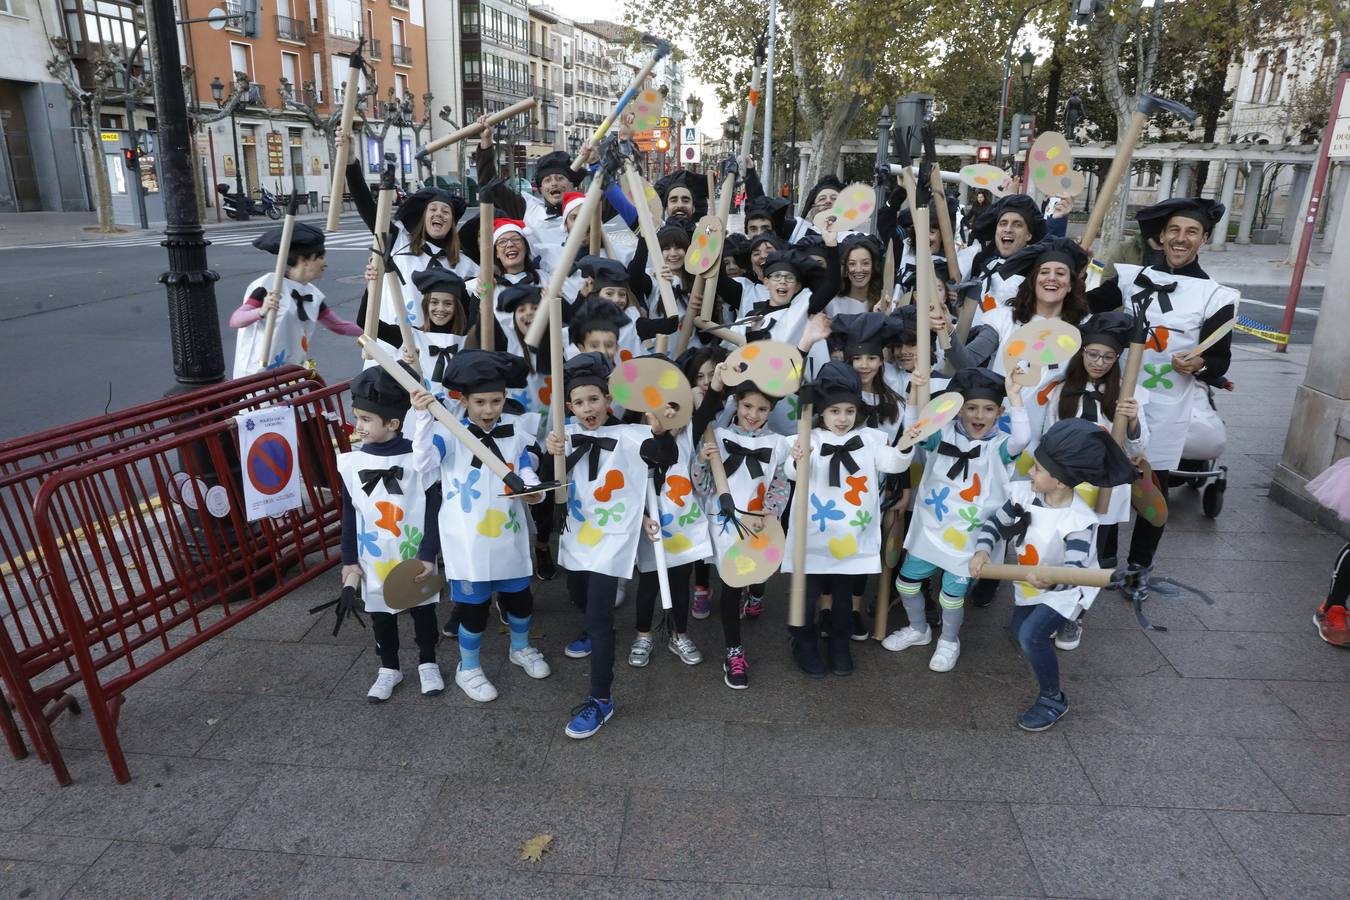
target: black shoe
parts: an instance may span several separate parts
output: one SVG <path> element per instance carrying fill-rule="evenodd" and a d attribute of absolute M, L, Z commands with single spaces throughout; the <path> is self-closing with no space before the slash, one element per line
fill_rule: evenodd
<path fill-rule="evenodd" d="M 847 676 L 852 674 L 854 667 L 851 655 L 851 643 L 847 635 L 839 636 L 832 636 L 829 649 L 830 659 L 830 666 L 833 673 L 839 676 Z"/>
<path fill-rule="evenodd" d="M 831 609 L 824 609 L 819 612 L 817 619 L 817 623 L 818 635 L 820 639 L 828 639 L 831 632 Z"/>
<path fill-rule="evenodd" d="M 851 617 L 852 628 L 851 639 L 858 642 L 867 641 L 870 636 L 869 630 L 866 626 L 862 615 L 860 611 L 853 611 Z"/>
<path fill-rule="evenodd" d="M 810 626 L 798 628 L 789 628 L 791 639 L 791 649 L 793 658 L 803 673 L 813 678 L 822 678 L 826 673 L 826 666 L 820 655 L 818 642 Z"/>
<path fill-rule="evenodd" d="M 557 575 L 558 569 L 551 556 L 550 550 L 547 545 L 541 546 L 537 545 L 535 549 L 535 576 L 539 579 L 545 581 L 554 579 Z"/>
<path fill-rule="evenodd" d="M 969 603 L 975 607 L 984 608 L 992 604 L 996 598 L 999 582 L 991 579 L 982 579 L 977 581 L 968 594 Z"/>

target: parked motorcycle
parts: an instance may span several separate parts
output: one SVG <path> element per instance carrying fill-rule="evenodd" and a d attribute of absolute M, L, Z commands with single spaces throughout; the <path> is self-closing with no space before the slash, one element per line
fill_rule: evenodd
<path fill-rule="evenodd" d="M 227 216 L 232 219 L 245 220 L 252 216 L 263 216 L 275 220 L 280 219 L 284 212 L 275 196 L 264 188 L 260 188 L 260 199 L 256 201 L 246 194 L 231 193 L 228 185 L 220 182 L 217 186 L 217 191 L 221 196 L 222 205 Z"/>

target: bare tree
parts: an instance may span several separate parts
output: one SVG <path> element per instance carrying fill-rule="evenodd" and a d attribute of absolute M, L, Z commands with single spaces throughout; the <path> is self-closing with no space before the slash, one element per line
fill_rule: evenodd
<path fill-rule="evenodd" d="M 313 81 L 302 82 L 302 96 L 297 99 L 292 85 L 283 76 L 279 89 L 286 107 L 302 113 L 313 128 L 324 136 L 328 148 L 330 166 L 335 158 L 335 132 L 341 126 L 342 104 L 338 101 L 336 87 L 330 114 L 322 115 L 316 110 L 319 104 L 317 91 Z M 356 105 L 357 117 L 353 124 L 354 138 L 366 127 L 361 113 L 370 98 L 376 95 L 378 89 L 375 68 L 367 61 L 364 66 L 365 86 L 359 89 Z"/>
<path fill-rule="evenodd" d="M 78 74 L 72 59 L 70 43 L 63 35 L 49 39 L 54 54 L 46 63 L 47 70 L 63 87 L 79 112 L 84 130 L 87 169 L 93 180 L 99 233 L 114 233 L 111 189 L 107 170 L 102 157 L 99 114 L 110 89 L 114 87 L 117 75 L 125 71 L 123 62 L 106 44 L 102 46 L 92 65 L 90 89 L 80 86 Z"/>

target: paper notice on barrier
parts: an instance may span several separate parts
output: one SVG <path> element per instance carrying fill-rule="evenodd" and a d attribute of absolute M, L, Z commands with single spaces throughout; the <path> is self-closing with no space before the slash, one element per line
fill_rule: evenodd
<path fill-rule="evenodd" d="M 267 408 L 235 416 L 238 432 L 246 517 L 250 521 L 281 514 L 301 506 L 303 488 L 298 466 L 297 431 L 293 408 L 288 406 Z"/>

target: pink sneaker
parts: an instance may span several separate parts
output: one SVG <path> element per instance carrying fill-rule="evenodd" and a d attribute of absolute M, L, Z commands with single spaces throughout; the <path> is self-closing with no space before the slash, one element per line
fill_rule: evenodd
<path fill-rule="evenodd" d="M 710 594 L 707 587 L 703 585 L 695 585 L 693 593 L 691 612 L 692 617 L 696 619 L 707 619 L 710 615 Z"/>
<path fill-rule="evenodd" d="M 764 609 L 762 596 L 758 596 L 747 592 L 742 600 L 741 607 L 741 618 L 748 619 L 758 619 L 762 614 Z"/>

